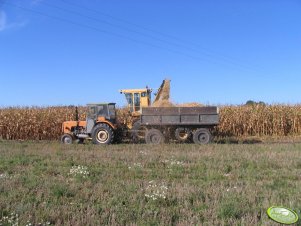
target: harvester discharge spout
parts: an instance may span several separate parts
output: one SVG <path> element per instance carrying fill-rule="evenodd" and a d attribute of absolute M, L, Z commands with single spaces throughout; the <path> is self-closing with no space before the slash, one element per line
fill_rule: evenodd
<path fill-rule="evenodd" d="M 170 102 L 170 80 L 168 79 L 164 79 L 156 95 L 154 102 L 152 104 L 153 107 L 162 107 L 166 106 L 168 107 L 173 105 Z"/>

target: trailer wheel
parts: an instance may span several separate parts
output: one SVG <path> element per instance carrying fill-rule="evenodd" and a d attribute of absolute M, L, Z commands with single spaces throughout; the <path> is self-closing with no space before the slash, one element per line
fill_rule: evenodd
<path fill-rule="evenodd" d="M 148 130 L 147 127 L 143 126 L 140 125 L 142 124 L 138 121 L 133 124 L 132 133 L 133 142 L 134 141 L 138 142 L 140 141 L 144 139 L 145 139 L 146 134 Z"/>
<path fill-rule="evenodd" d="M 156 129 L 152 129 L 148 131 L 147 132 L 145 138 L 146 143 L 149 144 L 160 144 L 164 143 L 165 139 L 165 138 L 161 131 Z"/>
<path fill-rule="evenodd" d="M 94 128 L 92 132 L 92 142 L 95 144 L 111 144 L 113 140 L 114 136 L 114 134 L 112 128 L 106 124 L 102 124 L 104 123 L 100 124 L 97 124 Z"/>
<path fill-rule="evenodd" d="M 181 127 L 182 128 L 177 128 L 175 131 L 175 138 L 179 141 L 184 142 L 188 140 L 190 136 L 191 132 L 190 129 L 183 128 Z"/>
<path fill-rule="evenodd" d="M 212 136 L 209 130 L 202 128 L 204 129 L 199 129 L 194 132 L 193 136 L 193 140 L 195 144 L 207 144 L 211 142 Z"/>
<path fill-rule="evenodd" d="M 72 144 L 74 140 L 72 136 L 69 134 L 65 134 L 61 136 L 61 143 L 66 144 Z"/>

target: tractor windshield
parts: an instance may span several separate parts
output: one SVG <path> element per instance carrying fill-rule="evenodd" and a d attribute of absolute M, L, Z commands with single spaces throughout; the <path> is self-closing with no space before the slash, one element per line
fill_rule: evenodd
<path fill-rule="evenodd" d="M 115 109 L 115 105 L 111 104 L 113 105 L 109 105 L 109 113 L 110 117 L 115 117 L 115 111 L 116 113 Z"/>
<path fill-rule="evenodd" d="M 134 96 L 134 103 L 135 111 L 139 111 L 140 109 L 140 93 L 135 93 Z"/>
<path fill-rule="evenodd" d="M 129 105 L 132 105 L 133 94 L 131 93 L 126 93 L 125 96 L 127 101 Z"/>
<path fill-rule="evenodd" d="M 95 118 L 97 113 L 96 106 L 91 106 L 87 108 L 89 109 L 88 110 L 87 114 L 88 118 Z"/>
<path fill-rule="evenodd" d="M 133 112 L 133 94 L 131 93 L 125 93 L 125 96 L 127 101 L 130 108 L 130 111 Z"/>

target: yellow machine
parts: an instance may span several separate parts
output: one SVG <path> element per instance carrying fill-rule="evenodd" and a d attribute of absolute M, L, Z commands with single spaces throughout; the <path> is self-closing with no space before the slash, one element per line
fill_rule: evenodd
<path fill-rule="evenodd" d="M 152 89 L 151 89 L 147 87 L 143 89 L 128 89 L 120 90 L 120 93 L 125 95 L 130 111 L 132 114 L 132 116 L 140 116 L 142 107 L 147 107 L 151 105 L 151 97 Z"/>
<path fill-rule="evenodd" d="M 131 129 L 132 135 L 133 140 L 140 140 L 144 138 L 146 131 L 146 127 L 141 125 L 139 121 L 139 117 L 142 112 L 142 108 L 151 107 L 149 106 L 159 107 L 163 107 L 169 102 L 170 92 L 170 80 L 164 79 L 160 87 L 155 95 L 155 99 L 153 104 L 151 100 L 151 95 L 153 90 L 147 87 L 143 89 L 126 89 L 120 90 L 120 93 L 125 95 L 130 113 L 131 117 L 128 117 L 126 122 L 127 128 Z"/>
<path fill-rule="evenodd" d="M 153 103 L 151 101 L 151 94 L 153 90 L 147 87 L 143 89 L 126 89 L 120 90 L 120 94 L 125 94 L 126 99 L 132 116 L 139 116 L 141 115 L 141 111 L 143 107 L 156 106 L 158 106 L 163 102 L 169 101 L 170 91 L 170 80 L 166 79 L 164 79 L 155 97 L 155 99 Z"/>

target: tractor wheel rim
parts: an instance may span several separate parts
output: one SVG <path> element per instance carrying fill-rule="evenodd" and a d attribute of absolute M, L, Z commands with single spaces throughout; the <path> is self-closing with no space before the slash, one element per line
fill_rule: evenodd
<path fill-rule="evenodd" d="M 72 142 L 72 139 L 69 137 L 65 137 L 64 139 L 64 143 L 69 144 L 73 143 Z"/>
<path fill-rule="evenodd" d="M 103 131 L 99 131 L 97 135 L 97 138 L 99 142 L 106 142 L 108 139 L 108 133 L 107 132 L 102 130 Z"/>

